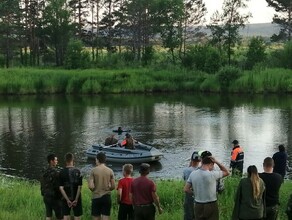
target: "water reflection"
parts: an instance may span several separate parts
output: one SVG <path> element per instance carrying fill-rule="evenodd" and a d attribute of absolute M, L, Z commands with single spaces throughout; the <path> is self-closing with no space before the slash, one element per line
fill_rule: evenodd
<path fill-rule="evenodd" d="M 292 131 L 292 101 L 291 96 L 243 96 L 213 95 L 171 94 L 173 95 L 134 95 L 84 96 L 80 97 L 70 96 L 46 96 L 0 97 L 0 170 L 6 174 L 38 179 L 42 167 L 46 165 L 46 155 L 51 152 L 55 152 L 59 157 L 60 165 L 64 165 L 63 156 L 68 152 L 73 152 L 76 157 L 76 165 L 86 171 L 92 167 L 92 163 L 88 163 L 84 151 L 94 143 L 100 143 L 119 126 L 131 129 L 134 138 L 144 143 L 153 145 L 163 151 L 164 157 L 158 165 L 152 165 L 152 176 L 167 178 L 180 178 L 183 167 L 187 166 L 189 157 L 193 150 L 207 149 L 228 166 L 232 139 L 238 139 L 245 150 L 245 168 L 250 164 L 256 164 L 261 172 L 262 160 L 267 156 L 272 156 L 280 143 L 286 146 L 290 159 L 291 155 Z M 109 164 L 117 173 L 121 173 L 121 166 Z M 119 134 L 117 138 L 122 139 L 124 134 Z"/>

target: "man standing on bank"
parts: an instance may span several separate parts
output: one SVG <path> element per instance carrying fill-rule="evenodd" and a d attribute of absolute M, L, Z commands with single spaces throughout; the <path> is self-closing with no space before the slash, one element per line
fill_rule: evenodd
<path fill-rule="evenodd" d="M 58 161 L 57 156 L 54 154 L 50 154 L 47 156 L 48 166 L 43 173 L 41 180 L 41 192 L 45 206 L 46 210 L 46 220 L 50 220 L 52 219 L 53 211 L 55 212 L 56 219 L 59 220 L 63 219 L 62 208 L 62 202 L 61 200 L 62 196 L 60 191 L 59 190 L 59 172 L 56 167 L 57 167 Z"/>
<path fill-rule="evenodd" d="M 109 168 L 105 165 L 106 160 L 106 156 L 103 152 L 99 152 L 96 156 L 96 167 L 92 169 L 89 179 L 88 184 L 89 189 L 92 191 L 92 202 L 91 213 L 94 220 L 106 220 L 110 219 L 110 214 L 112 202 L 111 199 L 111 191 L 115 189 L 115 185 L 114 176 L 113 170 Z"/>
<path fill-rule="evenodd" d="M 148 178 L 147 176 L 150 172 L 150 165 L 146 163 L 142 163 L 140 166 L 140 177 L 137 178 L 132 181 L 130 193 L 130 197 L 132 200 L 134 208 L 134 219 L 141 220 L 155 220 L 155 208 L 154 204 L 155 204 L 158 210 L 159 214 L 161 214 L 163 210 L 162 209 L 160 203 L 159 198 L 156 192 L 156 186 L 153 181 Z"/>
<path fill-rule="evenodd" d="M 194 202 L 193 193 L 189 193 L 185 192 L 184 203 L 184 220 L 193 220 L 195 219 L 194 208 Z M 185 182 L 187 181 L 190 175 L 193 171 L 198 169 L 200 165 L 201 159 L 201 158 L 198 154 L 198 152 L 194 151 L 191 157 L 190 166 L 184 169 L 183 172 L 183 178 Z"/>
<path fill-rule="evenodd" d="M 287 160 L 288 156 L 285 149 L 284 145 L 279 145 L 278 147 L 279 151 L 274 154 L 272 158 L 274 161 L 274 168 L 273 172 L 275 173 L 279 173 L 283 178 L 284 179 L 286 174 L 287 164 Z"/>
<path fill-rule="evenodd" d="M 239 146 L 239 142 L 236 140 L 235 140 L 232 142 L 233 146 L 231 154 L 231 158 L 230 167 L 232 169 L 232 173 L 233 177 L 235 175 L 242 176 L 243 171 L 244 155 L 243 149 Z"/>
<path fill-rule="evenodd" d="M 272 158 L 268 157 L 264 159 L 263 166 L 264 171 L 263 173 L 259 173 L 259 177 L 264 181 L 265 185 L 266 194 L 265 198 L 266 206 L 266 216 L 263 220 L 276 220 L 278 215 L 279 207 L 279 192 L 283 179 L 281 175 L 277 173 L 273 173 L 274 162 Z"/>
<path fill-rule="evenodd" d="M 225 166 L 220 163 L 213 157 L 205 157 L 202 161 L 202 166 L 197 170 L 193 171 L 190 175 L 184 188 L 184 191 L 188 193 L 193 193 L 195 198 L 195 220 L 219 220 L 219 212 L 217 200 L 217 195 L 216 188 L 217 180 L 224 177 L 229 175 L 229 172 Z M 220 168 L 220 171 L 214 171 L 214 163 Z"/>
<path fill-rule="evenodd" d="M 63 208 L 64 220 L 71 220 L 70 215 L 71 209 L 73 209 L 74 215 L 74 220 L 80 220 L 83 213 L 82 207 L 81 192 L 82 182 L 82 178 L 80 170 L 74 167 L 74 156 L 72 153 L 68 153 L 65 155 L 66 167 L 61 170 L 60 175 L 60 186 L 59 188 L 63 196 Z"/>

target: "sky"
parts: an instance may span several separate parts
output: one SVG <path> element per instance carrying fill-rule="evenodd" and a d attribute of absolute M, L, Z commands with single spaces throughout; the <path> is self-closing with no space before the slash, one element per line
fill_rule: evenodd
<path fill-rule="evenodd" d="M 248 6 L 246 10 L 251 13 L 253 17 L 249 19 L 249 23 L 271 23 L 275 10 L 272 8 L 267 6 L 267 4 L 266 0 L 251 0 L 248 2 Z M 222 8 L 222 6 L 223 0 L 204 0 L 205 3 L 208 10 L 207 18 L 208 18 L 212 15 L 215 10 L 219 10 L 219 12 Z"/>

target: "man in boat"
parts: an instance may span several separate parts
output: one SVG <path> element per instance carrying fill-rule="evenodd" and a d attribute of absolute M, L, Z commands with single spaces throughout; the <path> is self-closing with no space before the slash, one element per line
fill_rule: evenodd
<path fill-rule="evenodd" d="M 118 143 L 118 140 L 116 139 L 114 134 L 112 134 L 112 135 L 106 138 L 105 141 L 105 146 L 113 145 Z"/>
<path fill-rule="evenodd" d="M 125 149 L 135 149 L 134 142 L 135 142 L 132 136 L 128 133 L 126 133 L 125 138 L 122 142 L 121 145 L 123 147 L 125 147 Z"/>
<path fill-rule="evenodd" d="M 148 178 L 148 174 L 150 173 L 150 165 L 146 163 L 142 163 L 140 166 L 140 177 L 136 178 L 132 181 L 130 192 L 130 198 L 132 199 L 134 210 L 134 219 L 145 220 L 155 220 L 155 208 L 154 204 L 155 204 L 158 210 L 159 214 L 161 214 L 163 210 L 162 209 L 160 203 L 159 198 L 156 191 L 156 186 L 154 182 Z"/>

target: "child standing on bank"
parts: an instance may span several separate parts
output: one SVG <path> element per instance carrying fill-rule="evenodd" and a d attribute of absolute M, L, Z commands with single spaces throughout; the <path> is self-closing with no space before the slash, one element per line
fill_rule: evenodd
<path fill-rule="evenodd" d="M 133 209 L 132 202 L 129 195 L 130 191 L 131 184 L 133 180 L 132 175 L 131 177 L 133 170 L 133 165 L 131 164 L 125 164 L 123 167 L 123 174 L 124 178 L 123 178 L 118 181 L 117 194 L 117 201 L 119 205 L 118 220 L 133 220 Z"/>

